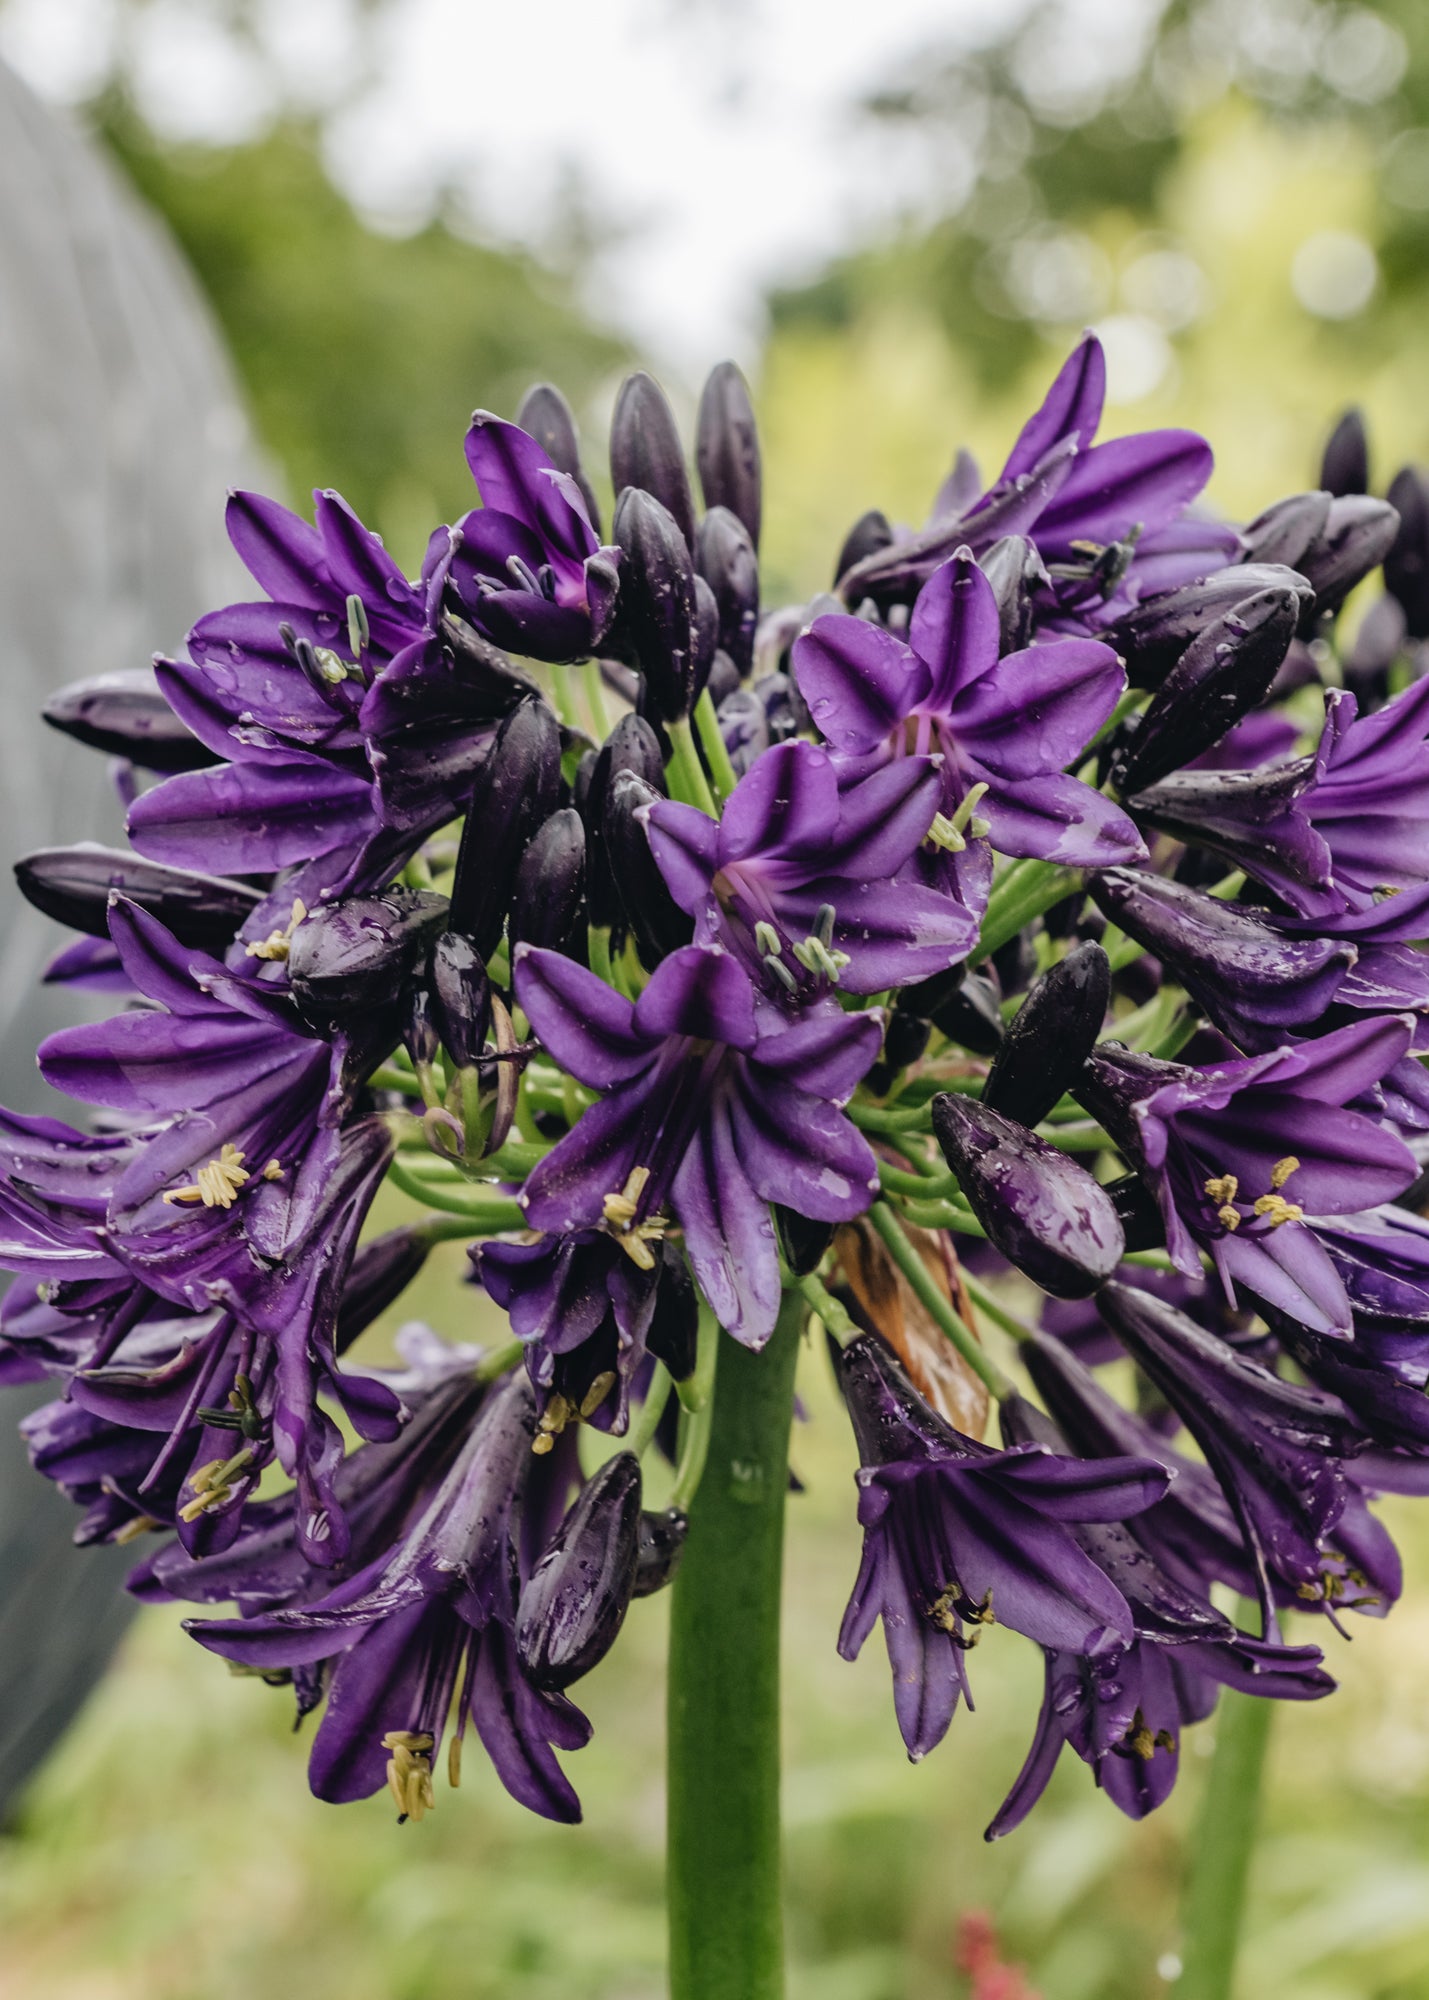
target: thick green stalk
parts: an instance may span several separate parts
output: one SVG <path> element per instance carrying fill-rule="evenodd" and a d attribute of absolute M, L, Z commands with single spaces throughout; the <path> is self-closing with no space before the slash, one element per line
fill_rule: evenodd
<path fill-rule="evenodd" d="M 667 1886 L 671 2000 L 783 2000 L 782 1872 L 780 1835 L 779 1630 L 784 1520 L 794 1373 L 805 1301 L 797 1291 L 786 1294 L 775 1332 L 761 1355 L 721 1336 L 706 1470 L 690 1510 L 690 1531 L 673 1596 L 669 1666 Z"/>
<path fill-rule="evenodd" d="M 1230 2000 L 1247 1893 L 1248 1878 L 1260 1813 L 1261 1785 L 1274 1705 L 1270 1699 L 1224 1690 L 1216 1711 L 1216 1743 L 1208 1784 L 1191 1847 L 1190 1868 L 1184 1895 L 1184 1969 L 1176 1987 L 1177 2000 Z"/>

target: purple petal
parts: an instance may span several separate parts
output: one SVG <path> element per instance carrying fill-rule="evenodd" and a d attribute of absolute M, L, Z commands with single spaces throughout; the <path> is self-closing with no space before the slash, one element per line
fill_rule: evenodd
<path fill-rule="evenodd" d="M 1101 418 L 1105 395 L 1105 361 L 1101 342 L 1090 332 L 1085 335 L 1059 371 L 1038 411 L 1027 421 L 1000 475 L 999 485 L 1032 470 L 1049 449 L 1066 438 L 1072 438 L 1082 451 L 1090 446 Z"/>
<path fill-rule="evenodd" d="M 711 899 L 711 883 L 719 866 L 720 826 L 701 810 L 661 798 L 645 809 L 645 822 L 652 852 L 675 901 L 690 914 L 698 914 Z"/>
<path fill-rule="evenodd" d="M 999 613 L 993 589 L 967 549 L 961 549 L 929 578 L 914 604 L 908 633 L 914 651 L 929 670 L 930 684 L 921 704 L 943 715 L 952 711 L 960 696 L 997 663 L 1000 635 Z"/>
<path fill-rule="evenodd" d="M 672 1184 L 673 1205 L 685 1232 L 686 1246 L 700 1287 L 721 1326 L 748 1347 L 761 1349 L 774 1329 L 781 1298 L 777 1248 L 768 1208 L 748 1181 L 732 1131 L 728 1109 L 717 1101 L 689 1148 Z"/>
<path fill-rule="evenodd" d="M 371 781 L 319 763 L 276 763 L 265 766 L 229 764 L 176 775 L 141 796 L 130 810 L 128 830 L 134 845 L 145 856 L 181 866 L 252 873 L 288 866 L 347 843 L 358 844 L 376 830 Z"/>
<path fill-rule="evenodd" d="M 1125 688 L 1125 673 L 1112 649 L 1095 641 L 1054 641 L 1006 656 L 964 693 L 953 714 L 954 734 L 978 763 L 1012 781 L 1058 772 L 1077 759 L 1111 713 Z"/>
<path fill-rule="evenodd" d="M 806 1010 L 794 1024 L 763 1035 L 749 1059 L 755 1066 L 771 1070 L 807 1091 L 841 1102 L 846 1100 L 876 1058 L 883 1036 L 883 1017 L 879 1009 L 846 1014 L 832 1001 L 822 1006 Z"/>
<path fill-rule="evenodd" d="M 484 506 L 513 516 L 535 530 L 554 552 L 578 564 L 595 551 L 597 543 L 579 487 L 572 478 L 558 470 L 533 438 L 516 426 L 485 412 L 476 412 L 465 441 L 466 457 Z"/>
<path fill-rule="evenodd" d="M 795 642 L 791 658 L 795 678 L 812 716 L 825 738 L 840 751 L 865 753 L 881 746 L 898 723 L 926 697 L 931 681 L 929 669 L 895 635 L 852 615 L 832 614 L 818 618 Z"/>
<path fill-rule="evenodd" d="M 977 808 L 989 824 L 989 840 L 999 852 L 1012 856 L 1056 861 L 1069 866 L 1102 867 L 1146 859 L 1146 849 L 1132 821 L 1108 799 L 1076 779 L 1061 773 L 1009 783 L 990 777 L 991 788 Z"/>
<path fill-rule="evenodd" d="M 230 494 L 225 519 L 230 541 L 243 563 L 272 600 L 315 608 L 329 601 L 333 589 L 322 538 L 314 527 L 280 503 L 255 493 L 236 490 Z"/>
<path fill-rule="evenodd" d="M 1167 430 L 1137 434 L 1095 446 L 1077 458 L 1059 491 L 1036 523 L 1035 538 L 1044 556 L 1075 557 L 1074 542 L 1085 539 L 1103 545 L 1122 540 L 1134 529 L 1158 530 L 1201 492 L 1213 468 L 1213 455 L 1206 441 L 1190 431 Z"/>
<path fill-rule="evenodd" d="M 845 1221 L 864 1211 L 879 1190 L 877 1163 L 865 1137 L 835 1107 L 787 1083 L 751 1074 L 748 1087 L 732 1095 L 729 1107 L 731 1128 L 742 1169 L 758 1194 L 813 1220 Z"/>
<path fill-rule="evenodd" d="M 634 1007 L 635 1030 L 650 1043 L 671 1036 L 692 1037 L 746 1050 L 756 1041 L 753 988 L 736 958 L 719 948 L 691 945 L 676 950 L 662 961 Z"/>
<path fill-rule="evenodd" d="M 538 1038 L 558 1061 L 584 1083 L 602 1090 L 630 1079 L 651 1061 L 653 1037 L 641 1032 L 633 1005 L 592 973 L 558 952 L 522 944 L 517 947 L 514 964 L 516 995 Z"/>
<path fill-rule="evenodd" d="M 796 739 L 776 746 L 759 758 L 728 799 L 720 826 L 719 852 L 722 861 L 737 861 L 752 853 L 786 856 L 820 852 L 826 848 L 840 811 L 839 790 L 833 764 L 826 753 L 810 743 Z"/>

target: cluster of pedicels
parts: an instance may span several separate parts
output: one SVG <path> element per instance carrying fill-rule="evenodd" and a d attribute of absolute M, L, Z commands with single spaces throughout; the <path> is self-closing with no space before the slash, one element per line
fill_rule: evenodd
<path fill-rule="evenodd" d="M 705 386 L 696 441 L 700 513 L 669 404 L 648 375 L 625 383 L 612 422 L 609 540 L 560 395 L 535 389 L 514 424 L 479 412 L 465 442 L 480 505 L 434 535 L 413 581 L 335 493 L 318 492 L 312 522 L 247 492 L 230 499 L 228 530 L 262 595 L 201 618 L 182 657 L 65 689 L 47 720 L 117 758 L 132 849 L 52 848 L 18 864 L 25 894 L 78 932 L 47 978 L 114 994 L 121 1011 L 41 1045 L 44 1078 L 96 1111 L 87 1127 L 0 1112 L 4 1380 L 54 1377 L 61 1393 L 24 1424 L 34 1464 L 82 1507 L 79 1542 L 158 1539 L 130 1580 L 138 1596 L 238 1609 L 188 1624 L 202 1645 L 323 1710 L 311 1752 L 312 1789 L 343 1801 L 389 1786 L 403 1817 L 429 1810 L 443 1736 L 453 1784 L 469 1721 L 510 1793 L 553 1819 L 580 1812 L 558 1758 L 590 1733 L 567 1690 L 609 1650 L 630 1603 L 675 1573 L 705 1450 L 718 1340 L 762 1348 L 791 1296 L 824 1326 L 858 1446 L 863 1560 L 838 1644 L 850 1657 L 882 1619 L 904 1743 L 919 1758 L 945 1734 L 984 1629 L 1004 1624 L 1043 1649 L 1047 1694 L 1028 1759 L 991 1831 L 1020 1820 L 1068 1743 L 1125 1813 L 1146 1813 L 1173 1785 L 1181 1734 L 1227 1687 L 1300 1700 L 1331 1690 L 1319 1647 L 1282 1636 L 1282 1613 L 1383 1616 L 1401 1588 L 1374 1497 L 1429 1488 L 1429 1226 L 1418 1213 L 1429 1128 L 1429 688 L 1429 487 L 1402 473 L 1389 504 L 1368 496 L 1363 434 L 1351 418 L 1333 436 L 1320 483 L 1237 529 L 1198 508 L 1212 453 L 1182 430 L 1097 441 L 1104 356 L 1088 335 L 988 486 L 965 453 L 916 531 L 865 514 L 839 554 L 831 594 L 785 610 L 760 605 L 760 451 L 744 381 L 726 364 Z M 473 1279 L 509 1317 L 512 1340 L 483 1353 L 407 1324 L 394 1367 L 352 1364 L 348 1351 L 445 1238 L 469 1242 Z M 1347 594 L 1381 564 L 1387 585 L 1345 649 L 1334 633 Z M 385 1181 L 422 1204 L 422 1217 L 372 1235 L 366 1220 Z M 1216 1585 L 1242 1593 L 1244 1631 L 1217 1606 Z"/>

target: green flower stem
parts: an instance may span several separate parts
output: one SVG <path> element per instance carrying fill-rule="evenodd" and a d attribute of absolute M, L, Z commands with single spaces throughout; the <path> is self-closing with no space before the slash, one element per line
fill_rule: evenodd
<path fill-rule="evenodd" d="M 974 966 L 983 962 L 1027 924 L 1077 888 L 1083 880 L 1081 871 L 1037 860 L 1025 860 L 1014 863 L 993 887 L 981 929 L 979 942 L 968 963 Z"/>
<path fill-rule="evenodd" d="M 552 663 L 553 705 L 561 722 L 568 727 L 575 726 L 575 715 L 572 683 L 569 666 L 563 662 Z"/>
<path fill-rule="evenodd" d="M 1039 1127 L 1039 1135 L 1058 1148 L 1070 1152 L 1096 1153 L 1111 1150 L 1111 1142 L 1102 1126 L 1098 1123 L 1082 1121 Z"/>
<path fill-rule="evenodd" d="M 1272 1700 L 1223 1689 L 1216 1711 L 1216 1743 L 1208 1784 L 1191 1844 L 1189 1873 L 1184 1894 L 1184 1969 L 1175 1989 L 1179 2000 L 1230 2000 L 1247 1894 L 1249 1872 L 1260 1814 L 1262 1780 L 1274 1706 Z"/>
<path fill-rule="evenodd" d="M 588 930 L 588 955 L 590 968 L 608 986 L 615 987 L 616 983 L 610 949 L 610 929 L 603 926 L 590 926 Z"/>
<path fill-rule="evenodd" d="M 870 1220 L 917 1297 L 970 1368 L 999 1402 L 1012 1393 L 1014 1385 L 988 1356 L 952 1305 L 943 1295 L 921 1257 L 908 1240 L 893 1210 L 884 1202 L 876 1201 L 869 1212 Z"/>
<path fill-rule="evenodd" d="M 718 819 L 719 813 L 696 748 L 688 717 L 666 725 L 674 752 L 667 772 L 672 796 L 703 811 L 712 818 Z"/>
<path fill-rule="evenodd" d="M 840 1302 L 830 1294 L 817 1276 L 812 1274 L 797 1280 L 797 1286 L 811 1309 L 823 1323 L 826 1328 L 842 1345 L 860 1334 L 860 1329 Z"/>
<path fill-rule="evenodd" d="M 727 1337 L 720 1341 L 705 1474 L 690 1510 L 690 1532 L 673 1591 L 669 1671 L 667 1880 L 671 2000 L 783 2000 L 782 1874 L 780 1837 L 779 1628 L 789 1433 L 804 1297 L 790 1291 L 766 1349 L 757 1355 Z"/>
<path fill-rule="evenodd" d="M 848 1116 L 854 1124 L 866 1131 L 894 1134 L 931 1130 L 931 1114 L 927 1104 L 893 1110 L 867 1104 L 854 1100 L 846 1107 Z"/>
<path fill-rule="evenodd" d="M 1030 1326 L 1002 1305 L 993 1292 L 972 1273 L 963 1268 L 962 1278 L 971 1299 L 985 1315 L 1019 1342 L 1029 1339 L 1034 1331 Z"/>
<path fill-rule="evenodd" d="M 638 1457 L 642 1456 L 652 1442 L 666 1406 L 672 1384 L 668 1371 L 662 1362 L 656 1361 L 652 1373 L 645 1399 L 638 1414 L 629 1427 L 624 1448 Z"/>
<path fill-rule="evenodd" d="M 475 1371 L 477 1381 L 492 1382 L 508 1372 L 520 1362 L 525 1351 L 523 1343 L 519 1340 L 513 1340 L 494 1349 L 482 1359 Z"/>
<path fill-rule="evenodd" d="M 719 1327 L 710 1308 L 701 1300 L 699 1310 L 697 1355 L 695 1368 L 692 1374 L 676 1385 L 682 1411 L 692 1417 L 706 1410 L 712 1396 L 719 1345 Z M 690 1489 L 690 1498 L 699 1479 L 697 1474 Z"/>
<path fill-rule="evenodd" d="M 957 1198 L 958 1184 L 952 1173 L 942 1172 L 922 1174 L 897 1168 L 880 1160 L 878 1164 L 881 1183 L 885 1190 L 893 1193 L 912 1195 L 924 1199 Z"/>
<path fill-rule="evenodd" d="M 389 1064 L 378 1065 L 368 1080 L 372 1088 L 396 1090 L 412 1096 L 421 1096 L 421 1087 L 419 1081 L 414 1073 Z"/>
<path fill-rule="evenodd" d="M 437 1185 L 422 1179 L 395 1159 L 388 1167 L 388 1178 L 402 1191 L 428 1207 L 463 1217 L 468 1220 L 471 1235 L 493 1234 L 526 1228 L 524 1213 L 516 1200 L 493 1193 L 484 1199 L 475 1197 L 473 1193 L 461 1193 L 447 1185 Z"/>
<path fill-rule="evenodd" d="M 694 720 L 710 771 L 713 791 L 721 807 L 735 788 L 737 780 L 708 689 L 702 691 L 694 710 Z"/>

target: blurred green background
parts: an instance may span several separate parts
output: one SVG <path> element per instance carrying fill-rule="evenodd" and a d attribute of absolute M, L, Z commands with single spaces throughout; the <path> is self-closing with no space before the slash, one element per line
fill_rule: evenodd
<path fill-rule="evenodd" d="M 1145 6 L 1121 43 L 1071 2 L 1025 12 L 877 77 L 847 118 L 927 157 L 929 196 L 768 298 L 752 374 L 766 454 L 766 586 L 771 599 L 824 587 L 845 528 L 868 505 L 917 521 L 961 443 L 994 467 L 1064 350 L 1088 320 L 1104 331 L 1118 391 L 1110 429 L 1185 422 L 1209 434 L 1219 457 L 1212 499 L 1234 517 L 1313 480 L 1324 435 L 1349 402 L 1366 410 L 1380 490 L 1404 458 L 1429 456 L 1429 14 L 1417 3 Z M 163 1611 L 142 1614 L 114 1670 L 0 1836 L 0 1995 L 6 2000 L 288 2000 L 653 2000 L 662 1991 L 661 1808 L 663 1600 L 636 1605 L 617 1652 L 583 1688 L 596 1740 L 572 1765 L 587 1821 L 571 1832 L 523 1816 L 470 1754 L 463 1788 L 420 1827 L 395 1828 L 386 1800 L 335 1810 L 309 1798 L 284 1696 L 226 1676 Z M 1143 1827 L 1124 1822 L 1069 1759 L 1030 1824 L 991 1850 L 980 1834 L 1022 1761 L 1041 1684 L 1034 1649 L 994 1631 L 972 1661 L 978 1707 L 921 1768 L 903 1760 L 878 1642 L 855 1667 L 838 1660 L 833 1641 L 856 1561 L 851 1448 L 821 1357 L 807 1356 L 796 1462 L 807 1489 L 791 1503 L 786 1632 L 791 1988 L 799 2000 L 938 2000 L 968 1991 L 952 1947 L 959 1913 L 990 1907 L 1008 1953 L 1049 2000 L 1127 2000 L 1174 1989 L 1178 1885 L 1214 1725 L 1191 1734 L 1175 1800 Z M 83 112 L 178 235 L 225 328 L 264 443 L 292 490 L 335 484 L 409 561 L 432 523 L 470 504 L 459 440 L 473 404 L 510 412 L 531 379 L 559 380 L 596 440 L 636 343 L 576 215 L 559 248 L 516 249 L 442 208 L 409 235 L 368 224 L 323 170 L 324 109 L 276 86 L 264 126 L 239 146 L 176 139 L 144 115 L 122 41 L 85 88 Z M 1251 2000 L 1407 2000 L 1429 1992 L 1429 1517 L 1397 1502 L 1385 1510 L 1406 1551 L 1406 1599 L 1386 1626 L 1356 1623 L 1353 1647 L 1326 1637 L 1342 1691 L 1328 1703 L 1279 1713 L 1239 1991 Z M 408 1304 L 446 1332 L 479 1338 L 482 1307 L 451 1252 Z M 263 56 L 263 7 L 192 4 Z M 939 209 L 937 163 L 952 134 L 971 160 L 954 205 Z M 699 387 L 683 361 L 662 371 L 686 414 Z M 357 12 L 377 26 L 402 12 L 392 0 Z"/>

